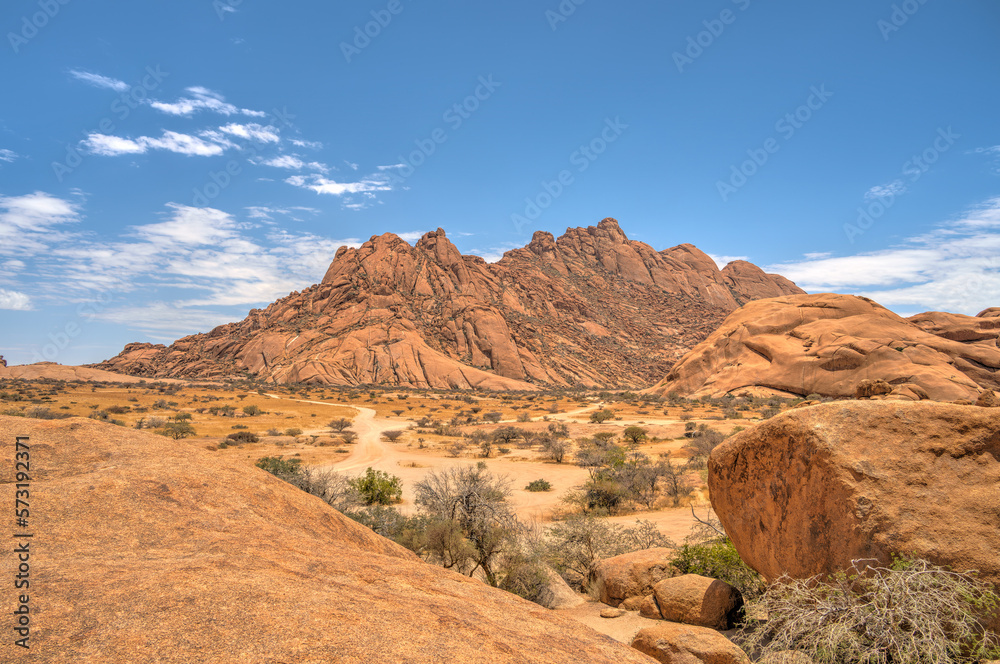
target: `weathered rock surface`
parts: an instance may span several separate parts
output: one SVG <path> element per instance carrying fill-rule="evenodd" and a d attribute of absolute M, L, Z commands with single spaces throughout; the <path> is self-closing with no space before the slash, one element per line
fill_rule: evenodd
<path fill-rule="evenodd" d="M 1000 397 L 998 397 L 996 393 L 991 390 L 987 390 L 980 394 L 976 401 L 976 406 L 989 408 L 1000 407 Z"/>
<path fill-rule="evenodd" d="M 654 592 L 661 615 L 667 621 L 700 626 L 720 630 L 730 629 L 739 619 L 743 605 L 742 595 L 736 588 L 723 581 L 693 574 L 687 574 L 659 581 L 654 587 Z"/>
<path fill-rule="evenodd" d="M 864 379 L 858 383 L 855 392 L 855 398 L 862 399 L 891 394 L 893 389 L 889 383 L 881 379 L 872 380 L 868 379 Z"/>
<path fill-rule="evenodd" d="M 768 388 L 776 392 L 802 396 L 814 393 L 825 396 L 852 397 L 861 380 L 884 380 L 892 386 L 892 397 L 915 400 L 926 398 L 943 401 L 975 400 L 983 388 L 1000 388 L 1000 353 L 989 318 L 960 317 L 978 322 L 975 335 L 969 320 L 959 324 L 951 314 L 926 314 L 927 318 L 904 319 L 865 297 L 831 294 L 786 296 L 751 302 L 731 314 L 717 330 L 679 361 L 651 391 L 664 394 L 675 391 L 683 395 L 716 397 L 750 388 Z"/>
<path fill-rule="evenodd" d="M 140 662 L 272 662 L 364 664 L 375 662 L 566 663 L 584 661 L 612 664 L 649 662 L 645 656 L 574 621 L 479 582 L 420 561 L 416 556 L 340 515 L 323 502 L 259 470 L 232 465 L 192 444 L 83 419 L 44 421 L 0 416 L 0 437 L 13 453 L 14 435 L 30 436 L 32 563 L 31 572 L 32 662 L 109 664 Z M 0 645 L 0 661 L 22 661 L 22 651 L 6 637 Z M 0 556 L 0 574 L 13 579 L 16 555 Z M 0 483 L 12 488 L 13 462 L 0 466 Z"/>
<path fill-rule="evenodd" d="M 664 375 L 677 358 L 707 336 L 732 311 L 751 298 L 803 292 L 792 283 L 743 262 L 720 271 L 710 257 L 688 244 L 658 252 L 644 243 L 629 240 L 614 219 L 606 219 L 595 227 L 570 229 L 557 240 L 549 233 L 537 232 L 526 247 L 510 251 L 496 265 L 460 253 L 441 229 L 427 234 L 412 247 L 393 234 L 374 236 L 359 249 L 341 247 L 321 283 L 282 299 L 263 310 L 253 310 L 245 320 L 179 340 L 170 346 L 130 343 L 120 354 L 97 367 L 133 375 L 210 378 L 247 375 L 266 381 L 348 385 L 375 384 L 443 388 L 531 389 L 535 386 L 646 386 Z"/>
<path fill-rule="evenodd" d="M 848 568 L 854 559 L 873 558 L 888 564 L 893 553 L 917 557 L 961 571 L 977 569 L 983 579 L 1000 586 L 1000 489 L 1000 420 L 992 409 L 924 402 L 856 401 L 827 404 L 789 411 L 742 432 L 722 443 L 710 456 L 708 481 L 713 506 L 742 558 L 770 581 L 786 573 L 795 578 L 828 575 Z"/>
<path fill-rule="evenodd" d="M 751 660 L 741 649 L 717 631 L 708 628 L 665 622 L 658 625 L 641 630 L 632 642 L 632 647 L 654 658 L 664 664 L 750 664 Z"/>
<path fill-rule="evenodd" d="M 589 588 L 595 592 L 600 601 L 611 606 L 617 607 L 626 599 L 636 597 L 644 597 L 651 594 L 656 583 L 674 575 L 676 571 L 669 562 L 673 554 L 673 549 L 665 548 L 651 548 L 617 556 L 600 561 L 592 570 L 588 583 Z"/>
<path fill-rule="evenodd" d="M 41 379 L 117 383 L 137 383 L 144 379 L 140 377 L 126 375 L 83 366 L 62 365 L 50 362 L 41 362 L 27 365 L 0 366 L 0 380 L 9 379 L 37 380 Z M 173 383 L 180 382 L 172 379 L 156 379 L 160 382 Z"/>
<path fill-rule="evenodd" d="M 537 603 L 549 609 L 562 609 L 575 607 L 587 603 L 585 597 L 575 592 L 559 574 L 551 569 L 546 569 L 547 579 L 537 599 Z"/>

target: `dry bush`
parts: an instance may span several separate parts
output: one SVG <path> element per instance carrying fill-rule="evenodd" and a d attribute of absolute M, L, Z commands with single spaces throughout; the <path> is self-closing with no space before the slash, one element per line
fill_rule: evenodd
<path fill-rule="evenodd" d="M 996 609 L 1000 600 L 990 585 L 978 580 L 974 572 L 958 573 L 922 560 L 897 559 L 891 567 L 871 566 L 872 560 L 852 561 L 852 569 L 823 582 L 817 577 L 804 580 L 780 579 L 748 607 L 748 614 L 767 616 L 767 621 L 753 629 L 744 627 L 739 640 L 747 651 L 759 650 L 762 655 L 787 650 L 794 650 L 809 656 L 818 664 L 941 664 L 955 662 L 973 662 L 1000 656 L 997 637 L 984 629 L 978 617 Z"/>

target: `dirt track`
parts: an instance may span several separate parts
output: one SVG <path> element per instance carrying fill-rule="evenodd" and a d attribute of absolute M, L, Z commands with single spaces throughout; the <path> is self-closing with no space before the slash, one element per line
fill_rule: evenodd
<path fill-rule="evenodd" d="M 350 454 L 341 460 L 323 467 L 355 475 L 369 467 L 399 476 L 403 482 L 403 503 L 397 507 L 404 513 L 415 512 L 413 486 L 430 471 L 475 464 L 478 460 L 442 457 L 430 452 L 383 441 L 382 434 L 386 431 L 407 429 L 412 423 L 402 419 L 377 417 L 375 410 L 351 404 L 297 399 L 268 394 L 270 398 L 354 409 L 358 413 L 352 423 L 352 428 L 359 436 Z M 533 459 L 515 460 L 502 458 L 485 460 L 490 470 L 509 479 L 512 490 L 511 501 L 522 521 L 550 521 L 553 512 L 562 506 L 561 496 L 587 479 L 587 471 L 577 466 Z M 613 517 L 613 521 L 629 526 L 639 519 L 652 521 L 669 537 L 680 543 L 688 533 L 694 521 L 688 507 Z M 572 418 L 602 406 L 597 404 L 552 416 L 555 421 L 578 421 Z M 544 479 L 551 483 L 553 490 L 546 492 L 529 492 L 523 489 L 530 481 Z M 320 433 L 326 430 L 316 430 L 308 433 Z"/>

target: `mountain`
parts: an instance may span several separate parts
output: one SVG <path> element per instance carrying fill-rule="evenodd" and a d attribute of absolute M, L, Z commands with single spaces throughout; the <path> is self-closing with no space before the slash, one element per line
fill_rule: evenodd
<path fill-rule="evenodd" d="M 975 401 L 984 389 L 1000 390 L 1000 321 L 994 308 L 974 316 L 937 312 L 924 313 L 905 319 L 869 299 L 850 295 L 817 294 L 781 297 L 752 303 L 731 314 L 717 330 L 679 361 L 660 383 L 649 390 L 653 393 L 719 397 L 737 391 L 764 389 L 788 395 L 817 394 L 836 397 L 853 397 L 859 381 L 881 379 L 891 384 L 893 397 L 910 399 L 959 400 Z"/>
<path fill-rule="evenodd" d="M 252 310 L 246 319 L 176 341 L 173 345 L 130 344 L 117 356 L 95 367 L 145 377 L 223 378 L 249 375 L 261 381 L 348 385 L 378 384 L 453 389 L 534 389 L 559 386 L 647 386 L 664 375 L 681 355 L 707 336 L 731 312 L 752 299 L 802 293 L 791 281 L 739 260 L 719 270 L 712 259 L 688 243 L 658 252 L 645 243 L 629 240 L 614 219 L 605 219 L 595 227 L 569 229 L 557 240 L 548 232 L 536 232 L 528 246 L 508 252 L 495 265 L 475 256 L 463 256 L 440 229 L 426 234 L 413 247 L 392 233 L 373 237 L 359 248 L 340 247 L 321 283 L 281 299 L 262 310 Z"/>

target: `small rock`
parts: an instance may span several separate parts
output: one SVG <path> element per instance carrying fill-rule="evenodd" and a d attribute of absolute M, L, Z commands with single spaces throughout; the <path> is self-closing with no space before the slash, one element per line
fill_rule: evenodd
<path fill-rule="evenodd" d="M 863 379 L 857 385 L 855 391 L 855 397 L 859 399 L 891 394 L 893 389 L 889 383 L 881 379 Z"/>
<path fill-rule="evenodd" d="M 658 604 L 656 603 L 655 596 L 651 594 L 642 599 L 640 606 L 640 616 L 648 619 L 661 620 L 662 618 Z"/>
<path fill-rule="evenodd" d="M 976 405 L 982 407 L 1000 407 L 1000 398 L 998 398 L 997 394 L 991 390 L 986 390 L 980 394 L 976 402 Z"/>
<path fill-rule="evenodd" d="M 625 599 L 619 606 L 619 607 L 628 611 L 639 611 L 645 598 L 642 596 L 634 596 Z"/>
<path fill-rule="evenodd" d="M 588 585 L 594 591 L 601 602 L 616 607 L 629 597 L 644 596 L 652 592 L 653 586 L 662 579 L 672 577 L 677 571 L 669 564 L 674 552 L 670 548 L 651 548 L 617 556 L 600 561 L 590 574 Z"/>
<path fill-rule="evenodd" d="M 601 618 L 607 618 L 611 619 L 616 618 L 623 616 L 626 612 L 625 610 L 618 608 L 609 607 L 602 610 L 600 614 Z"/>

